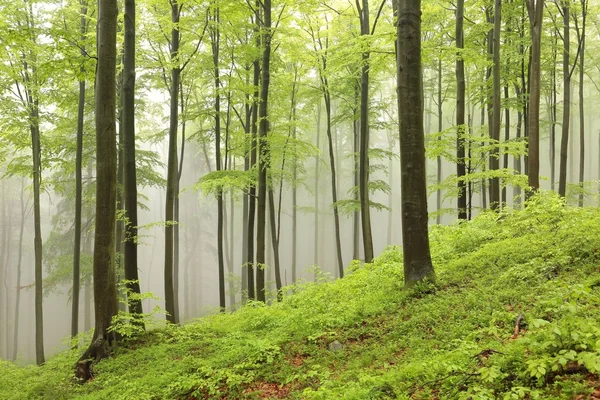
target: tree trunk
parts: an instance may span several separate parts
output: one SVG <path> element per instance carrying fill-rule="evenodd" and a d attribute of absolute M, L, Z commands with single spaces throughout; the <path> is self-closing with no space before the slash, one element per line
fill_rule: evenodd
<path fill-rule="evenodd" d="M 137 245 L 138 226 L 137 207 L 137 183 L 135 153 L 135 38 L 135 21 L 136 15 L 135 0 L 125 0 L 123 62 L 123 78 L 122 89 L 123 107 L 122 114 L 124 146 L 123 150 L 124 168 L 124 205 L 126 218 L 124 249 L 124 272 L 128 290 L 132 293 L 141 294 L 138 272 Z M 141 300 L 133 300 L 128 298 L 129 312 L 136 315 L 143 313 Z M 140 319 L 135 322 L 143 327 L 143 323 Z"/>
<path fill-rule="evenodd" d="M 539 123 L 541 86 L 540 82 L 541 68 L 541 39 L 543 16 L 544 0 L 527 0 L 527 6 L 530 23 L 530 32 L 532 44 L 531 49 L 531 62 L 529 72 L 528 123 L 528 183 L 532 191 L 539 191 Z"/>
<path fill-rule="evenodd" d="M 16 289 L 17 287 L 15 302 L 14 324 L 13 333 L 13 344 L 11 360 L 14 362 L 17 358 L 18 352 L 18 347 L 20 311 L 20 300 L 21 284 L 22 266 L 23 244 L 23 239 L 25 226 L 26 208 L 24 200 L 24 180 L 21 181 L 20 204 L 21 216 L 19 234 L 18 255 L 16 273 L 17 273 L 16 282 Z"/>
<path fill-rule="evenodd" d="M 82 167 L 83 145 L 84 114 L 85 106 L 86 82 L 84 77 L 79 81 L 79 90 L 76 144 L 75 181 L 75 214 L 74 229 L 73 274 L 72 299 L 71 330 L 71 337 L 73 338 L 79 333 L 79 318 L 80 278 L 81 229 L 82 213 Z M 86 19 L 87 11 L 87 2 L 81 2 L 80 31 L 82 39 L 87 32 L 87 23 Z M 80 52 L 81 57 L 86 57 L 86 51 L 84 46 Z M 82 66 L 79 73 L 83 77 L 86 69 Z"/>
<path fill-rule="evenodd" d="M 167 320 L 172 323 L 178 323 L 178 316 L 175 311 L 174 274 L 173 253 L 174 247 L 173 224 L 178 223 L 174 219 L 174 200 L 177 195 L 176 190 L 177 168 L 177 145 L 179 90 L 180 78 L 181 70 L 179 64 L 179 49 L 180 39 L 179 28 L 180 6 L 177 0 L 171 0 L 171 20 L 172 24 L 170 45 L 171 59 L 173 66 L 171 70 L 170 107 L 170 118 L 168 151 L 166 201 L 165 204 L 166 209 L 165 214 L 165 262 L 164 269 L 165 303 L 165 308 L 167 312 Z"/>
<path fill-rule="evenodd" d="M 443 107 L 442 84 L 443 75 L 442 72 L 442 61 L 441 56 L 438 60 L 437 89 L 437 103 L 438 125 L 438 132 L 442 132 L 443 128 Z M 437 163 L 437 182 L 438 186 L 436 204 L 436 208 L 438 212 L 436 219 L 436 223 L 439 224 L 441 223 L 441 217 L 440 210 L 442 206 L 442 194 L 441 183 L 443 178 L 442 175 L 442 157 L 438 156 L 436 161 Z M 438 140 L 442 140 L 441 134 Z M 457 22 L 458 20 L 458 13 L 457 15 Z M 457 58 L 457 64 L 458 62 L 458 56 Z M 463 0 L 459 0 L 459 2 Z"/>
<path fill-rule="evenodd" d="M 370 52 L 367 50 L 362 53 L 360 109 L 360 117 L 359 182 L 359 186 L 361 210 L 361 221 L 365 262 L 370 263 L 374 256 L 370 214 L 369 182 L 369 88 Z M 359 11 L 361 30 L 361 36 L 367 37 L 370 33 L 370 28 L 368 0 L 362 0 L 362 7 Z"/>
<path fill-rule="evenodd" d="M 493 106 L 490 121 L 491 132 L 490 136 L 494 144 L 490 153 L 489 167 L 492 173 L 499 170 L 499 150 L 501 111 L 501 106 L 500 67 L 500 41 L 501 19 L 501 8 L 502 0 L 495 0 L 494 15 L 493 46 Z M 490 180 L 490 209 L 498 209 L 500 206 L 500 191 L 499 178 L 495 177 Z"/>
<path fill-rule="evenodd" d="M 421 0 L 399 0 L 398 6 L 397 37 L 397 49 L 396 53 L 398 88 L 397 86 L 401 164 L 401 190 L 403 252 L 405 285 L 409 286 L 424 279 L 436 279 L 429 251 L 427 196 L 425 164 L 426 166 L 423 124 L 421 47 Z"/>
<path fill-rule="evenodd" d="M 562 132 L 560 154 L 559 188 L 558 192 L 560 196 L 565 197 L 566 193 L 567 165 L 569 137 L 570 115 L 571 87 L 570 60 L 569 51 L 570 53 L 570 14 L 569 5 L 563 5 L 563 20 L 564 24 L 563 35 L 563 41 L 564 45 L 563 50 L 563 103 Z"/>
<path fill-rule="evenodd" d="M 106 356 L 115 339 L 114 333 L 108 331 L 113 316 L 117 309 L 114 261 L 114 244 L 116 209 L 116 172 L 117 167 L 115 106 L 116 94 L 116 39 L 118 10 L 116 0 L 98 0 L 97 49 L 97 71 L 95 89 L 96 143 L 96 218 L 93 266 L 95 322 L 94 334 L 90 345 L 77 362 L 76 377 L 83 382 L 92 378 L 90 364 Z"/>
<path fill-rule="evenodd" d="M 581 0 L 582 10 L 582 21 L 581 30 L 579 27 L 576 20 L 576 29 L 579 45 L 579 118 L 580 140 L 579 169 L 579 185 L 581 190 L 578 203 L 579 207 L 583 207 L 584 201 L 584 177 L 585 155 L 585 124 L 584 101 L 584 81 L 585 73 L 584 66 L 586 34 L 587 10 L 588 0 Z"/>
<path fill-rule="evenodd" d="M 257 280 L 256 284 L 257 300 L 265 302 L 265 269 L 264 271 L 266 243 L 265 238 L 266 216 L 267 186 L 267 171 L 269 167 L 269 149 L 268 136 L 269 132 L 268 107 L 268 101 L 270 77 L 271 40 L 272 36 L 271 25 L 271 0 L 262 0 L 263 17 L 262 36 L 264 45 L 262 57 L 259 111 L 259 126 L 258 149 L 259 155 L 257 213 L 257 239 L 256 260 L 258 268 L 257 271 Z"/>
<path fill-rule="evenodd" d="M 466 176 L 465 153 L 465 80 L 464 61 L 462 52 L 464 48 L 464 0 L 458 0 L 456 11 L 456 30 L 455 34 L 456 38 L 457 55 L 456 60 L 456 79 L 457 85 L 456 116 L 457 134 L 456 138 L 457 154 L 457 177 L 458 199 L 457 203 L 458 211 L 458 218 L 462 220 L 467 219 L 467 203 L 466 184 L 465 180 Z"/>
<path fill-rule="evenodd" d="M 215 99 L 215 141 L 216 163 L 216 170 L 220 172 L 223 168 L 221 153 L 221 128 L 220 91 L 219 56 L 220 45 L 219 43 L 220 37 L 219 26 L 219 9 L 217 5 L 212 16 L 213 26 L 210 33 L 213 64 Z M 219 293 L 219 303 L 221 311 L 225 311 L 226 306 L 225 295 L 225 274 L 223 236 L 224 227 L 223 214 L 223 194 L 221 190 L 217 196 L 217 242 Z"/>

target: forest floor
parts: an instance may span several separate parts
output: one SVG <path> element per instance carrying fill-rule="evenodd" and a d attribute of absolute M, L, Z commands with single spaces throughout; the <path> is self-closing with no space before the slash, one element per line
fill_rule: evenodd
<path fill-rule="evenodd" d="M 121 343 L 113 356 L 95 365 L 93 380 L 81 385 L 73 380 L 73 366 L 82 349 L 63 352 L 40 367 L 19 367 L 0 361 L 0 399 L 13 399 L 427 399 L 600 399 L 600 209 L 566 207 L 554 196 L 546 195 L 535 198 L 526 210 L 485 213 L 470 222 L 431 229 L 431 246 L 438 282 L 420 284 L 411 289 L 404 289 L 401 249 L 390 247 L 371 264 L 352 263 L 345 278 L 334 282 L 323 275 L 319 282 L 301 284 L 281 302 L 268 307 L 254 302 L 235 312 L 203 318 L 182 326 L 159 329 Z"/>

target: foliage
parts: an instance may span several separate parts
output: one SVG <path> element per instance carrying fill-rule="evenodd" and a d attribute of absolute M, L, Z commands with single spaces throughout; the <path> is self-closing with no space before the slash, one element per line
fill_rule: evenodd
<path fill-rule="evenodd" d="M 78 350 L 66 351 L 49 360 L 45 366 L 18 368 L 7 362 L 0 363 L 0 392 L 5 399 L 66 398 L 99 399 L 245 398 L 360 399 L 435 399 L 562 399 L 590 393 L 598 383 L 600 352 L 599 304 L 600 210 L 593 208 L 569 208 L 555 195 L 543 193 L 532 198 L 524 210 L 484 213 L 472 221 L 431 230 L 432 256 L 438 271 L 437 285 L 427 284 L 409 289 L 402 288 L 402 256 L 398 248 L 390 247 L 371 264 L 351 263 L 348 276 L 333 283 L 325 276 L 316 283 L 306 282 L 283 291 L 288 294 L 283 301 L 270 306 L 252 301 L 236 312 L 209 316 L 180 327 L 170 325 L 124 341 L 114 356 L 96 365 L 95 379 L 84 385 L 75 384 L 70 376 Z M 328 345 L 337 340 L 343 348 L 333 352 Z M 520 313 L 524 317 L 515 333 L 515 322 Z"/>

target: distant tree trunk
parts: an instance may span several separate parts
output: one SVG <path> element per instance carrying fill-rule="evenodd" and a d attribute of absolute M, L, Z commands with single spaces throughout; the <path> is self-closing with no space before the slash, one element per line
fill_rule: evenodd
<path fill-rule="evenodd" d="M 82 77 L 79 82 L 79 91 L 76 142 L 75 183 L 75 209 L 73 259 L 72 311 L 71 316 L 71 337 L 75 338 L 79 331 L 79 314 L 80 282 L 80 265 L 81 243 L 82 200 L 82 168 L 84 116 L 86 87 L 86 81 L 83 77 L 86 69 L 82 66 L 79 71 Z M 80 29 L 82 39 L 87 32 L 87 4 L 84 0 L 81 4 Z M 86 51 L 84 46 L 80 52 L 81 57 L 86 57 Z"/>
<path fill-rule="evenodd" d="M 501 92 L 500 81 L 500 41 L 501 19 L 501 8 L 502 0 L 495 0 L 494 13 L 493 46 L 493 103 L 492 112 L 490 120 L 490 136 L 494 144 L 490 153 L 489 167 L 492 173 L 499 170 L 499 150 L 501 111 L 500 92 Z M 492 178 L 490 181 L 490 209 L 498 209 L 500 205 L 500 191 L 499 178 Z"/>
<path fill-rule="evenodd" d="M 529 72 L 528 123 L 528 183 L 532 191 L 539 191 L 539 124 L 541 85 L 540 83 L 541 67 L 541 41 L 544 1 L 542 0 L 527 0 L 527 6 L 530 23 L 530 32 L 532 44 L 531 51 L 531 62 Z"/>
<path fill-rule="evenodd" d="M 267 171 L 269 167 L 269 150 L 268 135 L 270 130 L 268 116 L 268 101 L 270 78 L 271 38 L 272 38 L 271 23 L 271 0 L 262 0 L 263 20 L 263 50 L 261 68 L 260 96 L 259 109 L 259 126 L 258 149 L 259 155 L 257 213 L 257 244 L 256 259 L 258 267 L 257 272 L 257 300 L 265 302 L 265 252 L 266 244 L 265 237 L 266 217 L 267 183 Z"/>
<path fill-rule="evenodd" d="M 583 207 L 584 201 L 584 196 L 583 192 L 584 186 L 585 146 L 585 124 L 584 101 L 584 81 L 585 73 L 584 66 L 586 34 L 587 10 L 588 4 L 588 0 L 581 0 L 582 10 L 581 9 L 582 19 L 581 27 L 579 27 L 578 20 L 575 19 L 576 30 L 579 47 L 579 119 L 580 141 L 579 168 L 579 185 L 581 190 L 578 203 L 579 207 Z"/>
<path fill-rule="evenodd" d="M 405 285 L 409 286 L 424 279 L 435 279 L 429 248 L 426 176 L 425 169 L 426 164 L 423 125 L 423 115 L 421 49 L 421 0 L 398 0 L 397 49 L 396 54 L 398 87 L 398 112 L 400 124 L 401 194 L 404 271 Z"/>
<path fill-rule="evenodd" d="M 510 131 L 511 127 L 510 122 L 510 109 L 507 102 L 507 104 L 504 108 L 505 117 L 504 138 L 504 142 L 508 143 L 510 139 Z M 504 207 L 508 206 L 507 199 L 507 182 L 505 182 L 502 189 L 501 194 L 501 201 Z M 504 152 L 503 157 L 503 167 L 506 171 L 509 167 L 509 156 L 508 152 Z M 509 101 L 509 88 L 506 84 L 504 87 L 504 94 L 505 100 Z"/>
<path fill-rule="evenodd" d="M 123 100 L 123 128 L 124 146 L 123 150 L 124 168 L 124 206 L 127 219 L 125 229 L 124 256 L 124 272 L 128 290 L 136 294 L 141 294 L 138 271 L 137 248 L 138 222 L 137 211 L 137 183 L 135 153 L 135 38 L 135 21 L 136 15 L 135 0 L 125 0 L 124 31 L 122 96 Z M 141 300 L 133 300 L 128 297 L 129 312 L 138 315 L 143 313 Z M 143 322 L 139 320 L 135 322 L 143 327 Z"/>
<path fill-rule="evenodd" d="M 171 0 L 171 20 L 172 24 L 170 45 L 171 61 L 173 65 L 171 70 L 169 142 L 168 147 L 167 176 L 165 211 L 165 258 L 164 275 L 165 297 L 165 308 L 167 312 L 167 320 L 172 323 L 178 323 L 178 317 L 175 311 L 174 274 L 173 255 L 174 246 L 173 225 L 178 222 L 174 220 L 174 201 L 176 196 L 177 152 L 178 113 L 179 101 L 178 97 L 181 69 L 179 65 L 179 46 L 180 42 L 179 23 L 181 6 L 177 0 Z"/>
<path fill-rule="evenodd" d="M 96 128 L 96 218 L 93 268 L 94 288 L 95 327 L 91 344 L 77 362 L 76 377 L 84 382 L 91 378 L 90 364 L 108 355 L 108 351 L 115 339 L 115 333 L 107 331 L 117 310 L 114 262 L 114 243 L 116 212 L 116 123 L 115 119 L 116 87 L 116 39 L 118 10 L 116 0 L 99 0 L 98 9 L 97 42 L 97 64 L 95 104 Z"/>
<path fill-rule="evenodd" d="M 17 287 L 15 302 L 14 324 L 13 333 L 13 348 L 11 360 L 14 362 L 16 360 L 18 352 L 18 347 L 20 311 L 20 299 L 21 285 L 22 265 L 23 243 L 24 230 L 25 226 L 26 208 L 24 200 L 24 181 L 21 179 L 20 204 L 21 216 L 19 234 L 18 255 L 16 271 L 17 275 L 16 280 L 16 289 Z"/>
<path fill-rule="evenodd" d="M 562 8 L 564 27 L 562 36 L 564 45 L 563 50 L 563 103 L 562 132 L 560 154 L 559 188 L 558 192 L 560 196 L 565 197 L 566 193 L 567 165 L 569 137 L 570 115 L 571 87 L 570 58 L 570 14 L 569 5 L 565 4 Z"/>
<path fill-rule="evenodd" d="M 365 262 L 370 263 L 374 256 L 370 214 L 369 183 L 369 90 L 370 51 L 362 51 L 361 83 L 360 86 L 361 97 L 360 95 L 360 136 L 359 186 L 361 210 L 361 220 L 364 254 Z M 370 34 L 369 9 L 368 0 L 362 0 L 362 8 L 359 7 L 359 14 L 361 30 L 361 36 L 365 37 Z"/>
<path fill-rule="evenodd" d="M 335 158 L 334 151 L 332 133 L 332 124 L 331 120 L 332 116 L 331 107 L 331 99 L 329 91 L 327 78 L 322 76 L 323 93 L 324 97 L 326 113 L 326 130 L 328 141 L 329 159 L 330 163 L 333 209 L 336 245 L 336 252 L 339 277 L 343 279 L 344 273 L 344 267 L 341 243 L 341 237 L 339 215 L 337 204 L 337 182 Z M 326 65 L 326 61 L 322 60 L 323 65 Z"/>
<path fill-rule="evenodd" d="M 442 72 L 442 61 L 441 56 L 438 60 L 437 88 L 438 127 L 438 132 L 442 132 L 443 128 L 443 107 L 442 84 L 442 80 L 443 76 Z M 436 206 L 438 213 L 436 217 L 436 223 L 439 224 L 441 223 L 441 217 L 440 210 L 442 206 L 442 192 L 441 187 L 438 187 L 437 193 Z M 438 156 L 436 161 L 437 163 L 437 184 L 441 186 L 442 178 L 442 157 Z M 438 140 L 442 140 L 441 134 Z M 458 20 L 458 14 L 457 16 L 457 22 Z M 458 62 L 458 56 L 457 58 L 457 64 Z"/>
<path fill-rule="evenodd" d="M 550 116 L 551 120 L 550 127 L 550 164 L 551 172 L 550 177 L 551 189 L 555 189 L 556 177 L 556 133 L 557 111 L 557 49 L 558 35 L 556 31 L 553 38 L 552 55 L 552 72 L 551 74 L 552 90 L 550 102 Z"/>
<path fill-rule="evenodd" d="M 353 108 L 353 147 L 354 186 L 355 188 L 359 188 L 360 178 L 359 172 L 360 168 L 360 158 L 359 154 L 360 144 L 360 137 L 359 122 L 356 118 L 358 108 Z M 360 212 L 356 209 L 353 213 L 353 259 L 358 260 L 360 257 L 360 236 L 361 232 L 360 225 Z M 360 104 L 360 83 L 359 81 L 354 85 L 355 93 L 355 104 Z M 359 203 L 359 195 L 358 190 L 354 190 L 353 199 L 355 203 Z"/>
<path fill-rule="evenodd" d="M 32 153 L 33 167 L 32 172 L 33 180 L 34 202 L 34 228 L 35 288 L 35 314 L 36 336 L 36 361 L 38 365 L 45 363 L 44 351 L 43 318 L 43 280 L 41 221 L 40 200 L 41 172 L 41 150 L 40 137 L 39 114 L 39 100 L 31 86 L 34 82 L 37 82 L 37 71 L 35 66 L 31 69 L 33 77 L 29 77 L 29 69 L 25 62 L 24 69 L 26 76 L 25 80 L 27 83 L 27 101 L 29 109 L 29 119 L 32 147 Z"/>
<path fill-rule="evenodd" d="M 465 82 L 464 61 L 462 52 L 464 48 L 464 0 L 458 0 L 456 11 L 456 45 L 457 49 L 456 66 L 457 98 L 456 116 L 457 134 L 456 138 L 457 154 L 457 176 L 458 200 L 457 204 L 458 210 L 458 218 L 462 220 L 467 220 L 467 206 L 466 183 L 464 179 L 466 178 L 465 151 Z"/>
<path fill-rule="evenodd" d="M 298 168 L 298 160 L 296 146 L 294 145 L 293 156 L 292 163 L 293 161 L 292 170 L 293 181 L 292 190 L 292 255 L 291 266 L 292 284 L 296 284 L 297 278 L 297 190 Z M 298 68 L 295 66 L 295 71 L 294 85 L 292 89 L 290 124 L 291 122 L 292 137 L 295 143 L 297 136 L 297 127 L 296 123 L 297 105 L 296 97 L 297 89 L 297 84 L 296 84 L 298 72 Z"/>
<path fill-rule="evenodd" d="M 318 154 L 315 158 L 315 170 L 314 193 L 314 211 L 313 240 L 314 253 L 313 256 L 313 265 L 316 266 L 319 264 L 319 246 L 320 242 L 319 237 L 319 192 L 320 158 Z M 316 139 L 316 147 L 320 152 L 321 123 L 321 105 L 320 101 L 317 105 L 317 116 Z"/>

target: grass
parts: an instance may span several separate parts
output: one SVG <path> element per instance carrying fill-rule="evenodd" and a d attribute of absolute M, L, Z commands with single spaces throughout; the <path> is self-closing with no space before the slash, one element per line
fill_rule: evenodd
<path fill-rule="evenodd" d="M 409 290 L 403 287 L 402 257 L 399 248 L 390 247 L 371 264 L 351 263 L 347 277 L 332 283 L 324 275 L 319 282 L 298 285 L 296 293 L 269 307 L 254 302 L 233 313 L 207 317 L 180 327 L 170 326 L 122 343 L 113 357 L 96 364 L 94 380 L 82 385 L 74 382 L 72 366 L 82 350 L 66 351 L 48 361 L 44 366 L 20 368 L 0 361 L 0 398 L 7 399 L 325 399 L 576 399 L 600 398 L 600 290 L 600 210 L 593 208 L 568 208 L 557 198 L 548 194 L 535 198 L 527 210 L 483 215 L 468 223 L 446 227 L 435 227 L 431 233 L 432 254 L 438 282 L 420 284 Z M 514 326 L 519 315 L 524 316 L 517 333 Z M 329 346 L 333 341 L 340 342 L 341 350 Z"/>

